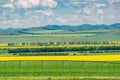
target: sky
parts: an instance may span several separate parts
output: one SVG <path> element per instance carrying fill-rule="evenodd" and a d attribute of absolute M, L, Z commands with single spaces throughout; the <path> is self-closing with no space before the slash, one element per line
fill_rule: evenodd
<path fill-rule="evenodd" d="M 107 24 L 120 23 L 120 0 L 0 0 L 0 28 L 21 28 L 36 27 L 48 25 L 73 25 L 90 24 Z"/>

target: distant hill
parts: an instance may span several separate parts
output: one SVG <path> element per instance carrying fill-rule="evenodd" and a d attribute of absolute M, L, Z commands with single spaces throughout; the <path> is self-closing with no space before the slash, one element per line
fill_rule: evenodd
<path fill-rule="evenodd" d="M 108 29 L 120 29 L 120 23 L 114 23 L 116 24 L 107 25 L 103 24 L 101 25 L 97 25 L 85 24 L 76 26 L 64 25 L 50 25 L 39 27 L 35 27 L 23 29 L 16 29 L 12 28 L 4 29 L 0 29 L 0 35 L 14 35 L 27 34 L 32 32 L 33 31 L 37 31 L 52 30 L 63 30 L 74 31 L 78 30 L 76 31 L 81 30 L 93 30 Z"/>
<path fill-rule="evenodd" d="M 19 29 L 9 28 L 7 29 L 0 29 L 0 35 L 20 35 L 21 33 L 20 34 Z"/>
<path fill-rule="evenodd" d="M 104 25 L 95 25 L 85 24 L 77 26 L 61 25 L 50 25 L 42 27 L 43 29 L 54 30 L 91 30 L 104 29 L 120 29 L 120 23 L 115 23 L 117 24 L 107 25 L 102 24 Z"/>

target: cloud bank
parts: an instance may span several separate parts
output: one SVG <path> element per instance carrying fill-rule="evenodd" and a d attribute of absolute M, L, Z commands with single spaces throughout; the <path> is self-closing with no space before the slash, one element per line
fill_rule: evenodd
<path fill-rule="evenodd" d="M 55 25 L 53 24 L 60 25 L 72 25 L 89 24 L 105 24 L 120 23 L 120 15 L 119 17 L 120 11 L 120 0 L 1 0 L 0 3 L 0 28 L 5 28 L 12 27 L 16 28 L 27 27 L 33 27 L 47 25 Z"/>

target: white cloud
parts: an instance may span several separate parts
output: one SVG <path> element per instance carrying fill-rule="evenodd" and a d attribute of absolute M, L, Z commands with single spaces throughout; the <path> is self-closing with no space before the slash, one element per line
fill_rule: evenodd
<path fill-rule="evenodd" d="M 40 4 L 43 6 L 53 8 L 57 6 L 57 2 L 56 2 L 53 0 L 41 0 Z"/>
<path fill-rule="evenodd" d="M 13 4 L 11 3 L 3 5 L 2 4 L 3 7 L 10 8 L 14 8 Z"/>
<path fill-rule="evenodd" d="M 16 0 L 10 0 L 10 2 L 14 2 Z"/>
<path fill-rule="evenodd" d="M 87 14 L 90 14 L 92 10 L 90 9 L 92 8 L 83 8 L 83 12 Z"/>
<path fill-rule="evenodd" d="M 114 15 L 110 14 L 106 16 L 108 17 L 106 18 L 110 19 L 115 20 L 116 18 Z"/>
<path fill-rule="evenodd" d="M 36 12 L 49 17 L 55 14 L 50 10 L 37 10 L 34 12 Z"/>
<path fill-rule="evenodd" d="M 115 2 L 120 2 L 120 0 L 107 0 L 109 4 L 110 3 L 111 4 Z"/>
<path fill-rule="evenodd" d="M 15 28 L 21 27 L 24 28 L 30 27 L 34 27 L 42 25 L 42 21 L 39 21 L 35 19 L 26 19 L 22 20 L 17 19 L 13 20 L 9 20 L 1 21 L 0 24 L 1 22 L 1 26 L 4 26 L 2 28 L 14 27 Z M 35 24 L 34 25 L 34 23 L 35 23 Z"/>
<path fill-rule="evenodd" d="M 88 4 L 88 2 L 83 2 L 77 1 L 73 1 L 72 4 L 75 5 L 86 4 Z"/>
<path fill-rule="evenodd" d="M 46 11 L 42 11 L 42 15 L 43 14 L 47 16 L 52 16 L 54 13 L 52 11 L 48 10 Z"/>
<path fill-rule="evenodd" d="M 33 6 L 38 6 L 41 1 L 42 0 L 29 0 L 29 1 L 32 5 Z"/>
<path fill-rule="evenodd" d="M 46 7 L 53 8 L 57 6 L 57 2 L 56 2 L 53 0 L 18 0 L 17 5 L 18 6 L 24 8 L 30 8 L 36 6 L 41 6 Z"/>
<path fill-rule="evenodd" d="M 25 0 L 18 0 L 16 6 L 19 8 L 31 8 L 32 6 L 33 5 L 29 2 L 31 1 Z"/>
<path fill-rule="evenodd" d="M 106 7 L 108 5 L 104 4 L 95 3 L 95 6 L 98 7 Z"/>
<path fill-rule="evenodd" d="M 13 8 L 33 8 L 31 7 L 39 6 L 51 8 L 55 8 L 57 6 L 57 2 L 53 0 L 10 0 L 10 2 L 6 4 L 3 5 L 3 7 L 7 7 L 11 8 L 15 7 Z"/>
<path fill-rule="evenodd" d="M 104 11 L 102 9 L 98 9 L 97 12 L 97 14 L 104 14 Z"/>
<path fill-rule="evenodd" d="M 67 20 L 65 18 L 61 17 L 57 17 L 56 20 L 61 23 L 63 24 L 67 24 Z"/>
<path fill-rule="evenodd" d="M 67 15 L 59 15 L 56 19 L 56 23 L 58 23 L 62 25 L 80 25 L 82 22 L 83 24 L 83 22 L 80 16 L 76 14 L 67 14 L 69 15 L 65 14 Z M 71 18 L 71 16 L 72 16 L 72 17 Z"/>

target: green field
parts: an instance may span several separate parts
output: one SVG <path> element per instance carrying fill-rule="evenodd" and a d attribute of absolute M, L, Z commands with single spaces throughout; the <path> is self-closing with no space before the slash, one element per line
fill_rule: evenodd
<path fill-rule="evenodd" d="M 0 43 L 22 43 L 29 42 L 27 43 L 32 42 L 72 42 L 87 41 L 85 42 L 90 41 L 118 41 L 120 40 L 120 36 L 117 34 L 120 34 L 120 29 L 110 29 L 106 30 L 107 29 L 103 30 L 95 30 L 79 31 L 75 31 L 59 30 L 47 30 L 47 33 L 46 30 L 38 31 L 27 31 L 26 33 L 17 35 L 18 34 L 14 35 L 1 35 L 0 38 Z"/>
<path fill-rule="evenodd" d="M 68 79 L 67 80 L 70 78 L 72 78 L 69 80 L 76 80 L 78 77 L 78 80 L 79 80 L 79 77 L 84 77 L 85 79 L 85 77 L 89 79 L 89 80 L 93 77 L 96 76 L 96 79 L 99 79 L 99 77 L 103 77 L 107 76 L 107 80 L 108 79 L 111 80 L 112 78 L 110 79 L 110 77 L 116 77 L 116 80 L 120 75 L 120 62 L 86 62 L 82 61 L 84 62 L 74 61 L 9 61 L 7 62 L 0 62 L 0 78 L 10 77 L 12 77 L 10 78 L 15 77 L 19 79 L 19 77 L 23 77 L 27 78 L 28 76 L 28 79 L 26 80 L 37 80 L 40 78 L 41 78 L 41 79 L 42 80 L 42 77 L 43 78 L 47 78 L 44 80 L 52 80 L 54 79 L 51 79 L 56 77 L 56 79 L 54 80 L 57 80 L 57 76 L 59 80 L 59 78 L 62 77 L 68 77 Z M 36 77 L 40 77 L 38 78 L 38 79 L 33 79 L 29 79 L 29 77 L 35 78 Z M 64 80 L 62 79 L 60 79 L 60 80 Z M 27 79 L 22 79 L 25 80 Z"/>
<path fill-rule="evenodd" d="M 33 30 L 32 29 L 19 34 L 15 33 L 14 35 L 1 35 L 0 38 L 0 43 L 5 43 L 0 45 L 0 56 L 48 56 L 46 55 L 53 56 L 58 56 L 62 55 L 65 56 L 72 55 L 70 56 L 87 55 L 108 55 L 112 54 L 112 55 L 116 54 L 119 55 L 120 53 L 120 45 L 119 40 L 120 42 L 120 36 L 117 34 L 120 34 L 120 29 L 114 29 L 94 30 L 75 31 L 61 30 Z M 82 80 L 120 80 L 120 61 L 116 62 L 95 62 L 75 61 L 5 61 L 1 61 L 0 64 L 0 80 Z"/>

